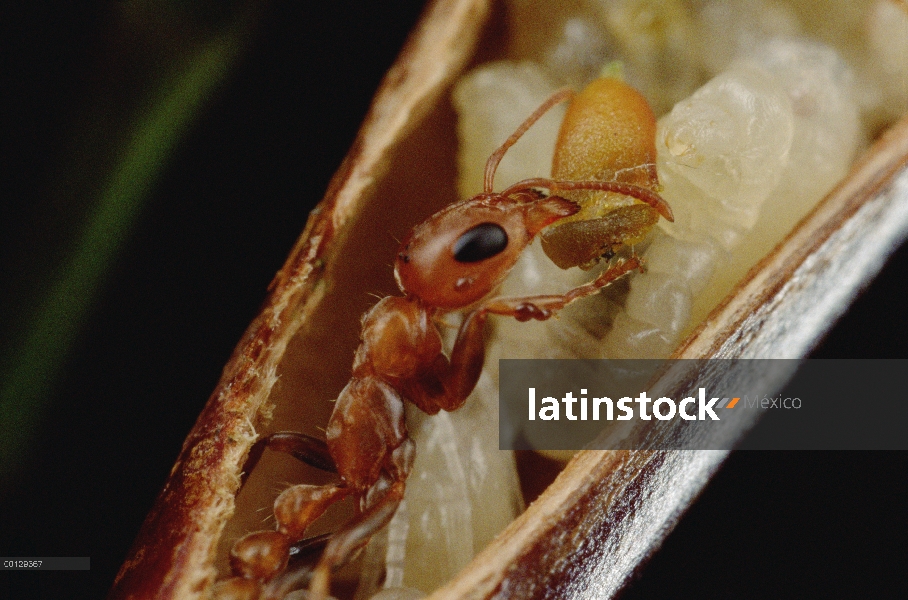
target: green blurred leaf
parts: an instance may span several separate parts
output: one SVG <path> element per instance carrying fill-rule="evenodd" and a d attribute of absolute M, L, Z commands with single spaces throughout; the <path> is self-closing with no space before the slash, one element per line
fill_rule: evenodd
<path fill-rule="evenodd" d="M 129 121 L 125 144 L 114 152 L 117 159 L 107 174 L 72 244 L 55 273 L 49 274 L 42 295 L 20 328 L 24 333 L 3 358 L 0 380 L 0 481 L 9 477 L 21 462 L 29 440 L 34 434 L 59 374 L 120 250 L 128 239 L 153 186 L 166 167 L 168 159 L 217 85 L 224 80 L 244 44 L 251 20 L 247 10 L 234 15 L 234 24 L 208 37 L 207 41 L 192 45 L 187 51 L 174 53 L 171 64 L 151 87 L 152 91 Z"/>

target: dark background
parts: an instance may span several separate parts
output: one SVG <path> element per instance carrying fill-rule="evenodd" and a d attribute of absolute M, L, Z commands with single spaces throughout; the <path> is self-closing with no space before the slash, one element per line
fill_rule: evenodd
<path fill-rule="evenodd" d="M 345 0 L 315 4 L 276 2 L 264 7 L 248 48 L 178 147 L 81 332 L 18 474 L 0 490 L 0 556 L 91 556 L 91 572 L 0 573 L 0 598 L 102 598 L 230 353 L 264 297 L 265 290 L 350 145 L 376 87 L 420 13 L 420 3 L 358 3 Z M 624 597 L 628 598 L 903 597 L 906 588 L 906 453 L 735 452 Z M 51 181 L 67 155 L 67 138 L 98 87 L 118 81 L 112 58 L 125 43 L 110 32 L 120 3 L 29 5 L 2 18 L 3 97 L 14 106 L 2 115 L 3 193 L 0 247 L 3 252 L 2 332 L 7 340 L 34 290 L 29 260 L 52 265 L 66 237 L 60 217 L 70 210 L 53 197 Z M 902 249 L 817 350 L 815 357 L 858 358 L 905 357 L 904 278 L 908 270 L 908 252 Z M 203 25 L 217 26 L 218 4 L 201 1 L 193 18 Z"/>

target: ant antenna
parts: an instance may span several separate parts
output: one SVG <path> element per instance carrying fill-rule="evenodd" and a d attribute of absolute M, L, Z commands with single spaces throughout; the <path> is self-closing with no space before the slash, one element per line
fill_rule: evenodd
<path fill-rule="evenodd" d="M 556 92 L 534 111 L 498 149 L 490 155 L 486 165 L 484 177 L 484 193 L 492 193 L 495 173 L 500 162 L 509 148 L 515 144 L 526 131 L 554 106 L 562 102 L 573 98 L 575 93 L 572 89 L 566 88 Z"/>
<path fill-rule="evenodd" d="M 579 190 L 589 190 L 611 192 L 633 197 L 653 207 L 668 221 L 674 222 L 672 210 L 665 200 L 658 194 L 642 186 L 614 181 L 579 181 L 557 180 L 542 178 L 532 178 L 517 182 L 500 193 L 504 197 L 515 193 L 537 187 L 552 190 L 564 191 Z"/>

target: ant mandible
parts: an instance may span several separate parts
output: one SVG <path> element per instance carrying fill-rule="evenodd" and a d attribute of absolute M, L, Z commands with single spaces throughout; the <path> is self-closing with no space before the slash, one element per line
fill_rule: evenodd
<path fill-rule="evenodd" d="M 542 195 L 537 188 L 561 191 L 584 190 L 611 192 L 637 198 L 671 220 L 670 208 L 658 194 L 643 186 L 615 181 L 577 181 L 536 178 L 519 181 L 499 193 L 492 191 L 496 168 L 508 149 L 551 107 L 574 96 L 571 90 L 561 90 L 548 99 L 487 159 L 483 192 L 470 199 L 450 205 L 412 229 L 399 248 L 393 271 L 403 296 L 383 298 L 362 317 L 361 343 L 355 354 L 351 379 L 338 397 L 328 423 L 325 441 L 294 432 L 274 433 L 257 442 L 249 456 L 246 472 L 253 468 L 265 448 L 285 452 L 313 466 L 339 474 L 340 482 L 322 486 L 299 484 L 285 489 L 274 503 L 275 530 L 254 532 L 239 539 L 229 553 L 233 577 L 217 583 L 214 597 L 244 599 L 280 598 L 301 584 L 310 572 L 286 568 L 291 554 L 299 556 L 314 548 L 324 548 L 311 574 L 310 589 L 313 598 L 323 598 L 329 593 L 330 573 L 390 521 L 401 502 L 414 458 L 414 444 L 408 437 L 404 417 L 404 398 L 429 415 L 460 408 L 474 388 L 482 371 L 485 356 L 484 327 L 489 314 L 513 317 L 519 321 L 546 320 L 571 302 L 592 294 L 642 265 L 636 255 L 616 263 L 592 281 L 562 294 L 487 299 L 514 265 L 523 250 L 543 228 L 580 211 L 578 204 L 555 195 Z M 336 533 L 302 541 L 308 527 L 332 504 L 350 495 L 359 498 L 357 514 Z M 449 356 L 443 354 L 441 336 L 434 322 L 444 313 L 468 308 Z"/>

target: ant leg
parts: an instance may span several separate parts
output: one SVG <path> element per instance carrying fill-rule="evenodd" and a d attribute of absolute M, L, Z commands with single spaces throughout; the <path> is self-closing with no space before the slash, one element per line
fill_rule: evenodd
<path fill-rule="evenodd" d="M 440 405 L 445 411 L 452 411 L 462 406 L 466 399 L 473 390 L 481 374 L 485 358 L 485 323 L 487 319 L 486 312 L 480 309 L 472 312 L 467 315 L 461 325 L 450 356 L 448 367 L 442 379 L 444 387 L 446 393 Z"/>
<path fill-rule="evenodd" d="M 278 531 L 261 531 L 249 533 L 236 541 L 231 549 L 230 560 L 233 574 L 248 579 L 256 579 L 263 582 L 283 571 L 292 551 L 292 544 L 303 537 L 306 528 L 332 504 L 350 493 L 351 489 L 340 485 L 312 486 L 303 484 L 288 488 L 278 496 L 274 506 L 274 513 L 278 526 Z M 266 448 L 287 453 L 308 464 L 328 471 L 337 472 L 336 467 L 325 442 L 300 433 L 290 432 L 279 432 L 265 437 L 257 441 L 251 450 L 245 466 L 240 486 L 244 486 L 249 474 L 256 466 Z M 225 584 L 220 597 L 229 598 L 231 593 L 237 594 L 240 584 Z"/>
<path fill-rule="evenodd" d="M 299 589 L 309 581 L 312 575 L 312 571 L 332 534 L 328 533 L 306 539 L 296 544 L 291 546 L 289 563 L 284 572 L 275 578 L 265 586 L 258 600 L 284 599 L 291 591 Z"/>
<path fill-rule="evenodd" d="M 415 455 L 415 444 L 408 438 L 391 453 L 386 475 L 374 485 L 381 485 L 382 481 L 391 482 L 384 494 L 376 499 L 371 499 L 371 494 L 367 494 L 366 499 L 369 502 L 364 511 L 356 516 L 332 536 L 312 576 L 310 591 L 314 600 L 324 599 L 329 593 L 331 572 L 346 562 L 355 551 L 367 544 L 373 535 L 388 524 L 397 510 L 404 496 L 406 481 L 411 469 Z"/>
<path fill-rule="evenodd" d="M 337 472 L 337 468 L 325 441 L 298 432 L 277 432 L 260 439 L 252 446 L 245 464 L 241 481 L 241 488 L 244 486 L 248 477 L 260 460 L 266 448 L 288 454 L 309 465 L 328 472 Z"/>
<path fill-rule="evenodd" d="M 277 525 L 277 531 L 285 535 L 291 542 L 302 539 L 310 524 L 323 514 L 326 509 L 353 492 L 353 488 L 334 484 L 319 486 L 304 484 L 297 484 L 287 488 L 275 499 L 273 512 Z"/>
<path fill-rule="evenodd" d="M 326 441 L 296 432 L 276 432 L 267 437 L 267 447 L 273 450 L 286 453 L 307 464 L 328 472 L 337 472 L 337 468 L 329 451 Z"/>
<path fill-rule="evenodd" d="M 633 256 L 614 265 L 602 273 L 593 281 L 575 288 L 562 295 L 545 295 L 509 298 L 495 298 L 485 303 L 480 310 L 493 314 L 508 316 L 512 316 L 519 321 L 538 320 L 547 320 L 568 304 L 581 298 L 594 294 L 617 279 L 636 269 L 642 269 L 642 262 L 637 256 Z"/>
<path fill-rule="evenodd" d="M 461 325 L 449 360 L 441 356 L 428 371 L 404 384 L 405 395 L 424 412 L 434 415 L 440 409 L 452 411 L 461 407 L 474 388 L 480 376 L 485 358 L 484 327 L 488 314 L 512 316 L 520 321 L 548 319 L 569 303 L 597 292 L 625 274 L 643 266 L 639 257 L 633 256 L 626 260 L 619 262 L 602 273 L 593 281 L 575 288 L 562 295 L 545 295 L 511 298 L 495 298 L 468 314 Z"/>
<path fill-rule="evenodd" d="M 230 566 L 234 576 L 257 580 L 263 583 L 267 582 L 284 572 L 292 555 L 300 552 L 300 546 L 293 546 L 295 541 L 301 539 L 309 525 L 320 516 L 332 504 L 353 492 L 352 488 L 334 485 L 316 486 L 302 484 L 290 487 L 280 494 L 274 503 L 274 515 L 278 529 L 258 531 L 247 534 L 236 541 L 230 550 Z M 229 597 L 225 589 L 224 597 Z"/>
<path fill-rule="evenodd" d="M 487 313 L 481 309 L 468 313 L 460 327 L 450 357 L 439 354 L 435 361 L 423 372 L 402 383 L 403 395 L 425 413 L 432 415 L 440 410 L 453 411 L 462 406 L 474 388 L 481 374 L 485 358 L 484 326 L 487 319 Z"/>
<path fill-rule="evenodd" d="M 365 545 L 375 533 L 387 525 L 391 521 L 404 495 L 405 481 L 396 481 L 382 499 L 350 522 L 332 537 L 312 575 L 310 590 L 313 600 L 326 598 L 330 590 L 330 575 L 333 570 L 346 562 L 353 552 Z"/>

